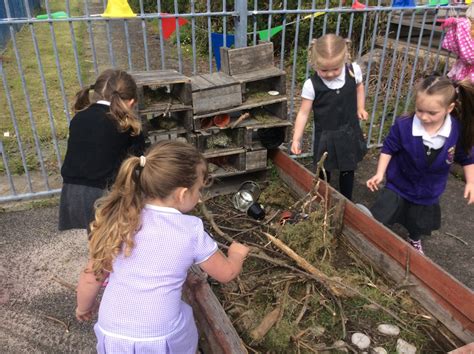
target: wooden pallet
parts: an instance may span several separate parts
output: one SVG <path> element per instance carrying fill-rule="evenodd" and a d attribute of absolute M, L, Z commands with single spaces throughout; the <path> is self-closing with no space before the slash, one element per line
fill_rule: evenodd
<path fill-rule="evenodd" d="M 233 79 L 232 77 L 221 72 L 216 73 L 192 76 L 191 76 L 193 108 L 194 114 L 200 114 L 219 110 L 230 107 L 238 106 L 242 104 L 242 96 L 240 83 Z"/>

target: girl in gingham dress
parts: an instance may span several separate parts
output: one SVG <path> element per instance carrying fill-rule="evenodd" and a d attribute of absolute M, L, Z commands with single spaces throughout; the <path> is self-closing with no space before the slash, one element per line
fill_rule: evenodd
<path fill-rule="evenodd" d="M 451 68 L 448 74 L 448 77 L 454 80 L 458 80 L 468 79 L 474 84 L 474 26 L 471 21 L 474 21 L 474 4 L 471 4 L 466 14 L 466 17 L 461 17 L 457 18 L 451 17 L 445 20 L 442 26 L 446 31 L 446 33 L 442 43 L 442 47 L 457 55 L 457 60 Z"/>
<path fill-rule="evenodd" d="M 128 158 L 122 165 L 116 180 L 109 194 L 98 201 L 95 220 L 91 225 L 91 238 L 89 246 L 90 259 L 85 269 L 81 273 L 78 286 L 76 316 L 79 321 L 90 320 L 99 308 L 98 321 L 94 327 L 97 338 L 97 352 L 102 353 L 127 353 L 144 352 L 167 353 L 195 353 L 197 349 L 198 335 L 190 306 L 182 302 L 182 288 L 189 268 L 196 263 L 212 277 L 221 282 L 231 281 L 239 274 L 244 260 L 249 250 L 242 244 L 234 243 L 230 246 L 227 258 L 219 251 L 215 242 L 204 230 L 201 219 L 185 214 L 193 209 L 198 202 L 207 177 L 207 165 L 202 155 L 191 145 L 168 140 L 153 146 L 146 156 Z M 109 281 L 99 305 L 96 299 L 103 280 L 109 274 Z"/>

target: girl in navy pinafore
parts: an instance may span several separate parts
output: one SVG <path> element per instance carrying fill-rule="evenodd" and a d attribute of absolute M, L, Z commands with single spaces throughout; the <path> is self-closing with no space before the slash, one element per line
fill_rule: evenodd
<path fill-rule="evenodd" d="M 302 92 L 302 102 L 295 121 L 293 139 L 291 147 L 292 154 L 301 154 L 301 143 L 306 123 L 312 110 L 314 114 L 314 145 L 313 162 L 314 168 L 324 152 L 328 153 L 324 166 L 329 182 L 332 170 L 340 170 L 339 189 L 346 198 L 351 199 L 354 181 L 354 173 L 358 162 L 362 160 L 366 152 L 366 145 L 359 124 L 359 119 L 366 120 L 369 114 L 365 111 L 364 92 L 361 69 L 357 63 L 345 64 L 348 54 L 346 42 L 343 38 L 333 34 L 327 34 L 313 41 L 309 55 L 315 74 L 305 82 Z"/>

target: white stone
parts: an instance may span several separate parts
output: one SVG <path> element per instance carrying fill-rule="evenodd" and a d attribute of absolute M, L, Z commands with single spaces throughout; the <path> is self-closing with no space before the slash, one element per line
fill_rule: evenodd
<path fill-rule="evenodd" d="M 415 354 L 417 350 L 416 347 L 400 338 L 397 340 L 397 344 L 396 349 L 398 354 Z"/>
<path fill-rule="evenodd" d="M 400 334 L 400 330 L 397 326 L 389 324 L 380 324 L 377 329 L 380 333 L 391 336 L 397 336 Z"/>
<path fill-rule="evenodd" d="M 380 347 L 376 347 L 372 349 L 372 353 L 377 354 L 388 354 L 388 353 L 384 348 Z"/>
<path fill-rule="evenodd" d="M 369 347 L 371 342 L 369 337 L 363 333 L 357 332 L 353 334 L 351 338 L 351 342 L 360 349 L 362 350 L 367 348 Z"/>

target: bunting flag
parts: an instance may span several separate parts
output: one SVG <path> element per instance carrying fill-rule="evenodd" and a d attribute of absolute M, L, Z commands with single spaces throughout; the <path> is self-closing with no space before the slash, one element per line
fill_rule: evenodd
<path fill-rule="evenodd" d="M 417 4 L 415 4 L 415 0 L 393 0 L 392 5 L 394 7 L 413 7 Z"/>
<path fill-rule="evenodd" d="M 316 13 L 308 15 L 302 18 L 305 20 L 310 18 L 313 17 L 315 18 L 321 16 L 325 14 L 324 12 L 316 12 Z"/>
<path fill-rule="evenodd" d="M 280 26 L 274 27 L 269 30 L 262 30 L 257 32 L 259 36 L 260 41 L 267 41 L 276 34 L 282 31 L 283 27 L 281 24 Z"/>
<path fill-rule="evenodd" d="M 136 17 L 136 15 L 132 10 L 127 1 L 128 0 L 109 0 L 107 4 L 107 6 L 103 14 L 102 13 L 102 17 L 119 18 L 132 17 Z"/>
<path fill-rule="evenodd" d="M 357 0 L 355 0 L 352 5 L 352 9 L 356 9 L 354 10 L 361 9 L 365 9 L 366 7 L 366 5 L 362 3 Z"/>
<path fill-rule="evenodd" d="M 221 66 L 220 53 L 220 47 L 224 47 L 224 35 L 220 33 L 216 33 L 212 32 L 211 34 L 212 48 L 213 53 L 215 58 L 216 64 L 217 69 L 220 70 Z M 235 36 L 232 34 L 227 34 L 226 37 L 226 47 L 229 47 L 233 45 L 235 41 Z"/>
<path fill-rule="evenodd" d="M 169 17 L 167 18 L 163 18 L 161 19 L 162 27 L 163 37 L 166 41 L 176 30 L 176 22 L 179 22 L 178 23 L 179 27 L 189 22 L 186 19 L 182 18 L 178 18 L 178 21 L 175 20 L 177 19 L 173 17 Z M 161 13 L 161 15 L 169 15 L 166 13 Z"/>

